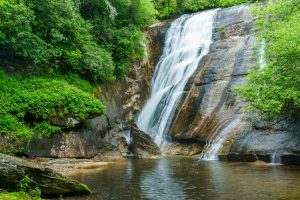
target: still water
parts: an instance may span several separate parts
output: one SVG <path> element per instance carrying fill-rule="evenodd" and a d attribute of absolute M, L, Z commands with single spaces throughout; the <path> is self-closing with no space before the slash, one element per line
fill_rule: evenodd
<path fill-rule="evenodd" d="M 175 158 L 165 157 L 161 159 L 145 160 L 130 160 L 112 164 L 101 171 L 75 175 L 72 177 L 85 183 L 93 190 L 93 194 L 87 197 L 67 198 L 67 200 L 136 200 L 140 199 L 159 200 L 183 200 L 214 199 L 243 200 L 262 199 L 269 200 L 278 199 L 300 199 L 300 167 L 294 166 L 240 163 L 213 161 L 200 161 L 195 159 L 185 158 Z"/>

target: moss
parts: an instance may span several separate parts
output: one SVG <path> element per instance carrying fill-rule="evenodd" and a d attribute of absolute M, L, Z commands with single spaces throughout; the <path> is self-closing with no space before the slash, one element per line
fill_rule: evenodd
<path fill-rule="evenodd" d="M 41 198 L 31 197 L 28 193 L 24 192 L 12 192 L 10 193 L 0 193 L 0 199 L 3 200 L 41 200 Z"/>
<path fill-rule="evenodd" d="M 224 33 L 225 31 L 225 27 L 223 26 L 218 26 L 217 30 L 219 31 L 217 32 Z"/>
<path fill-rule="evenodd" d="M 81 183 L 79 184 L 78 185 L 78 189 L 88 191 L 86 192 L 91 193 L 91 191 L 89 187 L 86 185 Z"/>
<path fill-rule="evenodd" d="M 68 178 L 64 176 L 58 176 L 57 179 L 62 181 L 65 182 L 66 185 L 73 185 L 74 187 L 74 194 L 86 194 L 91 193 L 91 191 L 88 186 L 84 184 L 74 180 Z"/>

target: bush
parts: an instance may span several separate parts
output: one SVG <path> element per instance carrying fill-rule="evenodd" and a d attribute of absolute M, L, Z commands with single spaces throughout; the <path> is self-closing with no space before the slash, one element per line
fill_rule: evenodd
<path fill-rule="evenodd" d="M 92 115 L 102 115 L 105 111 L 104 106 L 90 93 L 91 87 L 87 81 L 82 80 L 77 76 L 68 75 L 69 82 L 63 79 L 62 76 L 55 77 L 45 76 L 46 77 L 33 76 L 26 78 L 16 76 L 9 76 L 0 70 L 0 133 L 7 133 L 15 137 L 20 137 L 27 141 L 32 138 L 33 130 L 39 131 L 43 134 L 48 135 L 60 132 L 60 128 L 49 125 L 50 118 L 72 116 L 76 117 L 81 120 L 84 120 Z M 74 81 L 74 85 L 70 83 L 72 79 Z M 80 88 L 81 86 L 84 90 Z"/>
<path fill-rule="evenodd" d="M 278 0 L 267 3 L 265 7 L 257 6 L 255 12 L 258 16 L 258 29 L 260 38 L 259 42 L 265 42 L 265 47 L 264 60 L 267 66 L 263 68 L 259 66 L 259 63 L 252 69 L 247 77 L 247 83 L 237 89 L 241 97 L 250 102 L 251 107 L 259 110 L 267 116 L 272 117 L 280 115 L 291 115 L 297 113 L 300 109 L 300 80 L 299 76 L 300 72 L 300 39 L 300 26 L 299 22 L 300 14 L 300 2 L 291 0 Z"/>

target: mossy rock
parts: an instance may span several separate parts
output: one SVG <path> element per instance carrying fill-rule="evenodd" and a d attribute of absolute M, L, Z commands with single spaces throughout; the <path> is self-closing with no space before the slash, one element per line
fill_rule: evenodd
<path fill-rule="evenodd" d="M 41 191 L 42 197 L 57 197 L 61 195 L 63 196 L 82 195 L 91 193 L 90 189 L 85 185 L 79 182 L 66 177 L 56 172 L 51 169 L 33 163 L 23 159 L 10 156 L 0 153 L 0 175 L 1 173 L 0 182 L 0 188 L 10 191 L 14 191 L 21 180 L 26 176 L 27 176 L 32 180 L 31 187 L 34 188 L 38 187 Z"/>

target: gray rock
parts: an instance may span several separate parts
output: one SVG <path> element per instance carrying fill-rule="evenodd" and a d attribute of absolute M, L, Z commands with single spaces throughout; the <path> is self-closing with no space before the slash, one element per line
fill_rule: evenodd
<path fill-rule="evenodd" d="M 90 158 L 95 156 L 97 152 L 97 141 L 98 135 L 89 130 L 90 129 L 80 128 L 81 129 L 67 131 L 61 134 L 55 134 L 48 137 L 44 135 L 42 138 L 34 137 L 30 144 L 29 143 L 28 149 L 25 153 L 33 157 L 47 157 L 70 158 Z"/>

